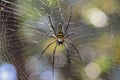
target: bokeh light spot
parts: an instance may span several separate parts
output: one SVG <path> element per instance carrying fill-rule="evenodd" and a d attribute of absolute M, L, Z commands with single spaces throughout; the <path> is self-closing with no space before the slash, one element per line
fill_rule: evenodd
<path fill-rule="evenodd" d="M 87 65 L 85 69 L 85 72 L 88 77 L 92 78 L 96 78 L 101 74 L 101 70 L 98 64 L 94 63 L 91 63 Z"/>
<path fill-rule="evenodd" d="M 105 27 L 108 23 L 108 18 L 106 14 L 102 11 L 96 8 L 91 8 L 90 10 L 89 8 L 87 15 L 90 22 L 92 24 L 96 27 L 101 28 L 101 27 Z"/>
<path fill-rule="evenodd" d="M 13 65 L 5 63 L 5 64 L 0 65 L 0 80 L 17 80 L 17 73 L 15 67 Z"/>
<path fill-rule="evenodd" d="M 40 75 L 40 79 L 43 80 L 57 80 L 57 76 L 55 71 L 54 76 L 52 70 L 48 70 L 44 72 Z"/>

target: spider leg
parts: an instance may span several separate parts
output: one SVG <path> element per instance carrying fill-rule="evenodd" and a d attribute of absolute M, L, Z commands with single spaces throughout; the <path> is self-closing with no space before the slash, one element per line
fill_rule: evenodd
<path fill-rule="evenodd" d="M 54 66 L 55 54 L 56 49 L 57 45 L 56 43 L 53 53 L 53 57 L 52 66 L 53 77 L 54 75 Z"/>
<path fill-rule="evenodd" d="M 70 65 L 71 61 L 70 63 L 70 57 L 68 48 L 67 48 L 65 44 L 64 46 L 67 52 L 68 61 L 68 65 L 69 67 L 68 71 L 70 71 Z"/>
<path fill-rule="evenodd" d="M 55 37 L 57 34 L 56 33 L 53 25 L 52 22 L 50 15 L 48 15 L 48 20 L 49 18 L 50 24 L 51 25 L 53 32 L 54 30 Z"/>
<path fill-rule="evenodd" d="M 67 31 L 67 30 L 69 26 L 70 20 L 71 22 L 72 14 L 72 5 L 71 8 L 71 12 L 68 22 L 67 26 L 65 30 L 65 36 Z"/>
<path fill-rule="evenodd" d="M 66 35 L 65 34 L 65 38 L 66 38 L 72 35 L 75 35 L 75 33 L 70 33 Z"/>
<path fill-rule="evenodd" d="M 39 60 L 44 53 L 48 48 L 50 46 L 54 43 L 57 41 L 55 41 L 49 44 L 48 45 L 42 52 L 39 57 L 38 60 Z"/>
<path fill-rule="evenodd" d="M 43 34 L 43 35 L 48 37 L 51 38 L 56 39 L 56 37 L 46 34 Z"/>
<path fill-rule="evenodd" d="M 76 47 L 70 42 L 65 40 L 65 42 L 69 43 L 74 49 L 77 53 L 81 62 L 82 62 L 82 59 L 80 54 Z"/>

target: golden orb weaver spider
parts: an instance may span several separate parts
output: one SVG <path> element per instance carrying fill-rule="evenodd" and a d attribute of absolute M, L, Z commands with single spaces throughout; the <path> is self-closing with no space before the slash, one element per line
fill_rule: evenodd
<path fill-rule="evenodd" d="M 55 54 L 57 46 L 65 45 L 63 46 L 65 47 L 67 54 L 68 60 L 69 70 L 70 68 L 70 58 L 69 51 L 65 44 L 65 42 L 70 45 L 71 45 L 78 55 L 81 62 L 82 62 L 82 60 L 81 56 L 79 52 L 75 46 L 75 45 L 65 39 L 65 38 L 69 36 L 69 35 L 66 34 L 71 20 L 72 16 L 72 9 L 71 7 L 71 12 L 67 25 L 65 29 L 65 31 L 63 31 L 63 27 L 61 23 L 59 23 L 57 29 L 57 33 L 56 33 L 53 25 L 52 22 L 50 15 L 48 15 L 48 20 L 49 18 L 50 25 L 53 31 L 54 37 L 53 35 L 51 36 L 47 36 L 50 37 L 57 39 L 53 42 L 49 43 L 45 49 L 43 50 L 38 59 L 38 61 L 41 57 L 50 46 L 56 42 L 56 43 L 53 53 L 52 66 L 53 76 L 54 74 L 54 64 Z"/>

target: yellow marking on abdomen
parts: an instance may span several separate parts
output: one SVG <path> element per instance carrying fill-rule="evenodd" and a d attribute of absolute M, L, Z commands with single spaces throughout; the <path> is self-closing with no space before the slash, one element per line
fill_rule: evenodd
<path fill-rule="evenodd" d="M 57 38 L 64 38 L 64 35 L 63 34 L 59 34 L 58 33 Z"/>

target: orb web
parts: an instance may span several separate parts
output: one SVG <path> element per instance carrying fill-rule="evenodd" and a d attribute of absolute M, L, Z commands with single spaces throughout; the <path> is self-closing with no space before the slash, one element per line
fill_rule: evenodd
<path fill-rule="evenodd" d="M 60 80 L 64 79 L 69 80 L 85 80 L 87 79 L 92 80 L 93 78 L 96 80 L 102 80 L 106 79 L 113 80 L 119 79 L 119 64 L 120 60 L 119 51 L 119 25 L 120 11 L 119 13 L 120 1 L 118 0 L 103 0 L 99 1 L 95 0 L 73 0 L 75 1 L 69 0 L 2 0 L 0 3 L 0 15 L 1 19 L 0 24 L 1 24 L 0 31 L 0 44 L 1 42 L 0 49 L 1 47 L 0 54 L 0 65 L 2 64 L 9 63 L 15 66 L 18 76 L 18 80 L 34 80 L 34 79 L 38 80 L 43 79 L 47 80 L 47 77 L 52 80 Z M 55 65 L 55 75 L 51 77 L 52 64 L 52 55 L 54 48 L 54 44 L 49 48 L 39 60 L 38 59 L 41 53 L 50 42 L 55 41 L 51 37 L 47 37 L 53 35 L 53 30 L 52 30 L 48 19 L 48 15 L 50 15 L 56 32 L 57 32 L 57 27 L 58 23 L 62 23 L 64 31 L 68 23 L 69 17 L 72 16 L 72 19 L 69 25 L 67 32 L 68 36 L 66 40 L 72 42 L 78 50 L 82 58 L 83 62 L 81 65 L 79 58 L 74 49 L 71 45 L 67 44 L 67 48 L 69 49 L 70 55 L 70 60 L 71 62 L 70 67 L 70 71 L 68 71 L 69 66 L 68 65 L 68 61 L 66 51 L 64 48 L 57 48 L 56 52 Z M 92 70 L 85 70 L 87 69 L 91 69 L 91 66 L 87 66 L 92 63 L 94 63 L 93 67 L 98 67 L 92 72 L 88 72 Z M 99 72 L 98 75 L 94 75 L 97 71 L 99 67 Z M 88 73 L 93 73 L 92 76 L 86 74 Z M 51 74 L 46 74 L 46 72 L 50 72 Z M 71 13 L 72 11 L 72 15 L 70 15 Z"/>

